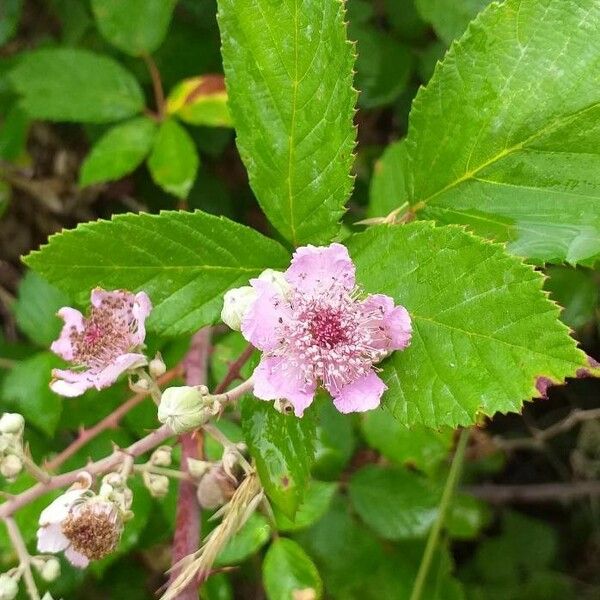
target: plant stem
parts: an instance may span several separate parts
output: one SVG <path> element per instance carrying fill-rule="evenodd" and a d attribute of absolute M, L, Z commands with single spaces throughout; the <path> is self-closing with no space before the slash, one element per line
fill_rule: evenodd
<path fill-rule="evenodd" d="M 458 481 L 459 479 L 470 431 L 466 428 L 461 431 L 457 446 L 443 492 L 438 511 L 438 515 L 428 537 L 425 549 L 410 598 L 410 600 L 420 600 L 423 593 L 426 580 L 445 520 L 448 508 Z"/>
<path fill-rule="evenodd" d="M 133 468 L 134 472 L 139 473 L 147 472 L 149 473 L 166 476 L 170 478 L 183 480 L 188 481 L 192 480 L 189 474 L 186 472 L 181 471 L 164 467 L 160 467 L 148 464 L 141 465 L 134 465 Z"/>
<path fill-rule="evenodd" d="M 248 344 L 247 346 L 238 358 L 234 362 L 230 364 L 228 371 L 223 379 L 216 387 L 214 391 L 215 394 L 219 394 L 225 391 L 231 383 L 241 376 L 240 372 L 242 368 L 248 361 L 251 357 L 254 351 L 254 347 L 252 344 Z"/>
<path fill-rule="evenodd" d="M 160 120 L 164 119 L 165 109 L 165 98 L 160 73 L 154 60 L 150 54 L 143 54 L 142 57 L 146 65 L 151 76 L 155 100 L 157 113 Z"/>
<path fill-rule="evenodd" d="M 39 481 L 43 483 L 47 483 L 51 478 L 50 474 L 36 464 L 29 456 L 24 450 L 23 452 L 19 452 L 19 456 L 26 470 L 34 477 Z"/>
<path fill-rule="evenodd" d="M 24 541 L 16 523 L 11 517 L 5 517 L 4 521 L 6 525 L 11 542 L 19 559 L 19 565 L 22 570 L 28 595 L 33 600 L 40 600 L 40 595 L 33 577 L 31 566 L 31 558 L 28 552 Z"/>

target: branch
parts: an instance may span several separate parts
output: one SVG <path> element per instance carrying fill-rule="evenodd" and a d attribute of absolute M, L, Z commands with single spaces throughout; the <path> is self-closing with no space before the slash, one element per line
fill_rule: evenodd
<path fill-rule="evenodd" d="M 600 481 L 582 481 L 580 482 L 568 482 L 522 485 L 506 485 L 486 484 L 465 487 L 464 491 L 481 499 L 495 504 L 516 503 L 561 502 L 571 502 L 582 498 L 600 496 Z"/>
<path fill-rule="evenodd" d="M 142 57 L 147 67 L 151 77 L 157 111 L 159 119 L 163 119 L 165 112 L 165 98 L 160 73 L 154 59 L 148 54 L 143 54 Z"/>
<path fill-rule="evenodd" d="M 230 364 L 228 371 L 223 379 L 216 387 L 213 394 L 221 394 L 228 388 L 231 383 L 237 379 L 241 378 L 241 370 L 251 357 L 254 351 L 252 344 L 248 344 L 242 353 L 234 362 Z"/>
<path fill-rule="evenodd" d="M 121 420 L 125 415 L 139 404 L 150 394 L 150 390 L 133 396 L 107 416 L 91 428 L 81 430 L 78 437 L 68 446 L 61 452 L 45 464 L 45 469 L 51 471 L 55 470 L 93 439 L 107 429 L 116 428 Z M 168 383 L 182 374 L 183 370 L 181 366 L 177 366 L 163 374 L 157 382 L 160 386 Z"/>
<path fill-rule="evenodd" d="M 172 551 L 172 565 L 176 565 L 185 557 L 196 552 L 200 544 L 200 507 L 197 499 L 196 486 L 192 481 L 182 481 L 180 485 L 177 506 L 175 530 Z M 207 379 L 207 366 L 209 357 L 211 332 L 210 328 L 204 328 L 195 334 L 184 362 L 186 385 L 196 386 L 205 384 Z M 188 468 L 187 463 L 188 458 L 199 458 L 198 446 L 202 438 L 197 438 L 192 431 L 179 437 L 182 449 L 181 470 L 187 472 Z M 179 595 L 180 600 L 195 600 L 198 596 L 196 585 L 192 581 Z M 170 582 L 174 581 L 179 573 L 180 569 L 173 569 L 170 578 Z"/>
<path fill-rule="evenodd" d="M 31 559 L 20 531 L 16 523 L 10 516 L 4 519 L 11 542 L 19 559 L 19 565 L 23 570 L 23 575 L 28 595 L 33 600 L 40 600 L 40 596 L 31 569 Z"/>
<path fill-rule="evenodd" d="M 167 426 L 163 425 L 125 449 L 117 449 L 110 455 L 98 461 L 90 463 L 84 468 L 77 469 L 63 474 L 53 476 L 45 483 L 38 483 L 25 491 L 13 497 L 0 506 L 0 518 L 5 520 L 22 507 L 32 502 L 46 493 L 59 488 L 67 487 L 77 481 L 82 471 L 86 471 L 93 476 L 101 475 L 114 469 L 122 463 L 124 453 L 133 457 L 137 457 L 151 450 L 173 435 L 172 431 Z"/>
<path fill-rule="evenodd" d="M 579 409 L 575 409 L 565 418 L 551 426 L 543 430 L 534 430 L 533 437 L 510 439 L 505 439 L 497 436 L 493 440 L 496 445 L 501 449 L 507 452 L 523 449 L 543 450 L 546 441 L 550 440 L 558 435 L 571 429 L 581 422 L 600 418 L 600 409 L 583 410 Z"/>

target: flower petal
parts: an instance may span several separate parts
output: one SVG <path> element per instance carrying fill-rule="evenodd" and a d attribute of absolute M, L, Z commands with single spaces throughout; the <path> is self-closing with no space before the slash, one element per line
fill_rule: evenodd
<path fill-rule="evenodd" d="M 374 294 L 369 296 L 362 304 L 363 310 L 370 315 L 373 329 L 375 333 L 373 343 L 374 348 L 386 350 L 399 350 L 407 347 L 410 343 L 412 332 L 411 319 L 406 309 L 402 305 L 395 306 L 392 298 L 386 295 L 378 294 Z"/>
<path fill-rule="evenodd" d="M 60 395 L 67 397 L 76 397 L 81 395 L 87 390 L 95 386 L 89 371 L 77 371 L 54 369 L 52 372 L 53 380 L 50 384 L 50 389 Z"/>
<path fill-rule="evenodd" d="M 57 524 L 44 525 L 37 530 L 37 548 L 39 552 L 48 552 L 55 553 L 66 549 L 69 545 L 69 541 L 62 532 L 62 528 L 60 523 L 55 523 Z"/>
<path fill-rule="evenodd" d="M 253 278 L 250 283 L 257 293 L 256 299 L 250 306 L 242 322 L 241 330 L 244 337 L 260 350 L 267 351 L 274 349 L 279 343 L 278 331 L 282 323 L 288 319 L 291 313 L 289 305 L 282 297 L 275 286 L 271 282 Z"/>
<path fill-rule="evenodd" d="M 379 407 L 381 397 L 383 393 L 387 388 L 383 381 L 372 371 L 367 374 L 342 388 L 338 391 L 333 401 L 335 406 L 341 413 L 362 412 Z"/>
<path fill-rule="evenodd" d="M 86 490 L 84 489 L 76 489 L 66 491 L 50 503 L 41 513 L 39 519 L 39 525 L 43 526 L 62 522 L 68 515 L 75 501 L 79 499 Z"/>
<path fill-rule="evenodd" d="M 141 344 L 144 342 L 146 333 L 145 325 L 145 321 L 152 309 L 152 305 L 148 296 L 145 292 L 141 292 L 135 295 L 135 301 L 132 311 L 133 317 L 136 322 L 136 330 L 132 337 L 132 346 L 136 346 Z"/>
<path fill-rule="evenodd" d="M 121 374 L 133 368 L 145 365 L 147 361 L 146 357 L 142 354 L 134 353 L 128 353 L 119 356 L 101 371 L 95 375 L 95 379 L 94 386 L 99 390 L 108 387 L 114 383 Z"/>
<path fill-rule="evenodd" d="M 64 325 L 61 331 L 59 338 L 51 344 L 51 350 L 56 354 L 67 360 L 72 360 L 73 356 L 73 350 L 71 342 L 71 334 L 73 330 L 80 332 L 84 330 L 84 318 L 81 312 L 75 309 L 68 307 L 63 307 L 58 311 L 57 315 L 64 320 Z"/>
<path fill-rule="evenodd" d="M 264 400 L 286 399 L 293 405 L 296 416 L 301 417 L 308 406 L 312 403 L 316 388 L 316 381 L 306 381 L 303 371 L 286 358 L 282 357 L 263 357 L 254 372 L 254 396 Z"/>
<path fill-rule="evenodd" d="M 69 547 L 64 551 L 65 556 L 73 566 L 80 568 L 86 568 L 89 564 L 89 559 L 82 554 L 78 552 L 71 547 Z"/>
<path fill-rule="evenodd" d="M 299 291 L 311 293 L 318 289 L 328 289 L 334 284 L 340 285 L 347 290 L 352 290 L 355 285 L 355 268 L 346 248 L 342 244 L 334 243 L 326 247 L 317 247 L 310 245 L 298 248 L 294 253 L 291 264 L 285 274 L 287 281 Z"/>

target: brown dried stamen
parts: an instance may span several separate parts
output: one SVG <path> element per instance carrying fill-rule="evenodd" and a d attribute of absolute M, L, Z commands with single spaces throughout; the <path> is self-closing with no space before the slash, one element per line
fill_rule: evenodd
<path fill-rule="evenodd" d="M 112 510 L 104 510 L 99 507 L 85 506 L 74 512 L 63 522 L 62 529 L 64 534 L 71 543 L 73 549 L 82 554 L 91 560 L 98 560 L 109 554 L 116 546 L 120 537 L 121 529 L 118 518 Z"/>

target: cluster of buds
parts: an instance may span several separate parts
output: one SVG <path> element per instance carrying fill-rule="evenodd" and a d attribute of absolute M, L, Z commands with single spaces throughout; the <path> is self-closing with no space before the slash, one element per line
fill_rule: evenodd
<path fill-rule="evenodd" d="M 207 422 L 210 418 L 219 414 L 221 410 L 221 403 L 210 396 L 208 388 L 203 385 L 198 386 L 184 386 L 167 388 L 162 394 L 158 409 L 158 418 L 160 422 L 167 425 L 174 433 L 179 434 L 194 430 Z"/>
<path fill-rule="evenodd" d="M 244 444 L 240 444 L 224 448 L 223 456 L 220 461 L 212 462 L 188 458 L 188 472 L 197 482 L 197 496 L 200 506 L 206 509 L 213 509 L 221 507 L 231 499 L 239 484 L 241 454 L 246 448 Z"/>
<path fill-rule="evenodd" d="M 162 473 L 153 471 L 153 469 L 161 469 L 170 467 L 172 463 L 172 448 L 169 446 L 159 446 L 152 454 L 149 461 L 144 467 L 142 471 L 142 477 L 144 484 L 153 497 L 160 498 L 164 497 L 168 493 L 169 487 L 169 480 L 168 476 Z"/>
<path fill-rule="evenodd" d="M 63 551 L 67 559 L 76 567 L 85 568 L 91 560 L 97 560 L 106 556 L 114 550 L 120 539 L 124 522 L 132 516 L 131 510 L 132 495 L 124 477 L 118 473 L 110 473 L 103 478 L 99 494 L 94 493 L 90 488 L 93 479 L 88 473 L 82 472 L 77 483 L 56 499 L 41 513 L 37 535 L 39 551 L 53 553 Z"/>
<path fill-rule="evenodd" d="M 4 413 L 0 419 L 0 473 L 4 478 L 10 482 L 15 480 L 23 468 L 22 454 L 23 452 L 23 434 L 25 421 L 21 414 L 15 413 Z"/>

